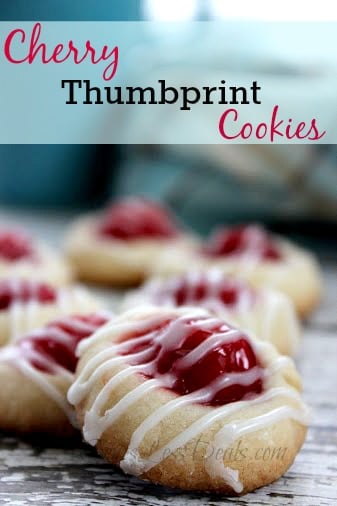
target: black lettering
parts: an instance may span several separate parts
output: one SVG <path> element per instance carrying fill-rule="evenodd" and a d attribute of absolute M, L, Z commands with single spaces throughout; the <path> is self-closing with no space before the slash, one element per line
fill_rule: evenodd
<path fill-rule="evenodd" d="M 84 82 L 86 89 L 85 93 L 86 95 L 86 100 L 82 103 L 85 105 L 93 105 L 91 104 L 99 105 L 103 105 L 104 103 L 102 100 L 101 93 L 101 89 L 97 87 L 91 87 L 91 84 L 89 80 L 85 80 L 82 82 Z M 92 93 L 96 93 L 96 100 L 92 102 Z"/>
<path fill-rule="evenodd" d="M 75 84 L 80 90 L 82 87 L 82 81 L 80 80 L 63 80 L 62 79 L 61 84 L 62 89 L 65 89 L 67 85 L 69 86 L 68 90 L 69 92 L 68 99 L 65 104 L 75 105 L 79 103 L 75 100 Z"/>

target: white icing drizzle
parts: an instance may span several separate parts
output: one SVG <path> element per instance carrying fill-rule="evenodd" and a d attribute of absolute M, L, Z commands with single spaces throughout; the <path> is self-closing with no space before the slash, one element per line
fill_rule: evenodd
<path fill-rule="evenodd" d="M 207 272 L 197 271 L 188 271 L 185 275 L 173 277 L 167 280 L 155 279 L 151 281 L 142 288 L 132 293 L 126 300 L 126 306 L 133 307 L 139 305 L 139 301 L 145 298 L 151 304 L 172 307 L 177 307 L 176 295 L 183 284 L 185 293 L 183 306 L 200 306 L 215 314 L 219 314 L 224 315 L 228 313 L 250 311 L 254 305 L 255 293 L 247 284 L 236 279 L 227 278 L 219 269 L 211 269 Z M 220 299 L 219 294 L 224 287 L 227 288 L 237 290 L 237 300 L 232 304 L 226 304 Z M 202 284 L 205 291 L 201 300 L 198 296 L 198 289 Z"/>
<path fill-rule="evenodd" d="M 228 472 L 228 468 L 224 465 L 223 461 L 214 457 L 217 450 L 222 450 L 227 448 L 240 437 L 255 432 L 268 426 L 288 418 L 303 424 L 309 421 L 309 413 L 302 412 L 288 405 L 283 405 L 248 420 L 226 424 L 215 436 L 212 443 L 213 448 L 210 456 L 206 454 L 205 458 L 206 462 L 205 464 L 206 470 L 210 476 L 221 478 L 231 484 L 234 490 L 238 493 L 242 492 L 243 486 L 239 479 L 239 475 L 234 477 Z"/>
<path fill-rule="evenodd" d="M 152 361 L 138 365 L 132 365 L 132 361 L 142 355 L 146 359 L 146 351 L 120 356 L 119 353 L 125 353 L 134 344 L 151 339 L 156 344 L 161 343 L 165 353 L 183 340 L 187 321 L 199 328 L 213 328 L 218 320 L 210 316 L 206 317 L 204 312 L 196 309 L 157 310 L 153 308 L 128 312 L 113 323 L 100 330 L 91 338 L 81 345 L 80 353 L 84 352 L 90 344 L 113 335 L 123 337 L 128 332 L 134 332 L 137 336 L 125 342 L 114 344 L 89 360 L 68 392 L 68 401 L 76 405 L 86 397 L 95 383 L 101 380 L 102 376 L 113 368 L 117 371 L 104 386 L 85 415 L 83 431 L 86 441 L 94 446 L 106 430 L 137 401 L 145 397 L 152 389 L 169 387 L 172 380 L 169 374 L 146 380 L 123 397 L 111 408 L 104 412 L 104 408 L 112 391 L 125 380 L 137 372 L 151 375 Z M 248 371 L 221 375 L 208 386 L 187 395 L 178 396 L 163 405 L 143 420 L 132 435 L 127 451 L 119 466 L 126 472 L 139 476 L 161 462 L 170 454 L 182 447 L 216 422 L 250 407 L 283 397 L 285 404 L 275 408 L 267 408 L 266 412 L 251 419 L 228 422 L 215 434 L 213 444 L 220 445 L 223 450 L 240 436 L 256 431 L 287 418 L 293 419 L 303 424 L 308 424 L 308 412 L 297 391 L 290 386 L 269 387 L 265 392 L 252 399 L 240 401 L 207 410 L 206 414 L 194 422 L 165 445 L 146 458 L 141 457 L 139 449 L 146 435 L 171 413 L 192 403 L 204 403 L 212 399 L 218 391 L 231 384 L 250 385 L 261 376 L 261 370 L 257 366 Z M 243 333 L 233 330 L 222 322 L 224 333 L 218 332 L 207 340 L 208 350 L 203 343 L 189 353 L 182 360 L 183 367 L 190 366 L 198 361 L 205 352 L 226 341 L 232 341 Z M 205 461 L 205 469 L 213 477 L 220 477 L 237 492 L 243 491 L 237 471 L 226 467 L 206 454 Z M 282 368 L 292 366 L 293 362 L 287 357 L 277 356 L 273 353 L 274 358 L 264 365 L 265 381 L 269 383 Z M 163 323 L 169 316 L 177 318 L 157 332 L 146 332 L 146 328 L 151 329 L 154 321 L 158 322 L 158 313 Z M 273 347 L 268 343 L 255 340 L 251 343 L 259 356 Z M 138 320 L 144 310 L 144 321 Z M 289 404 L 289 400 L 296 404 L 296 408 Z"/>
<path fill-rule="evenodd" d="M 7 346 L 0 350 L 0 362 L 11 364 L 37 385 L 42 391 L 56 403 L 65 414 L 73 425 L 76 426 L 75 421 L 74 410 L 69 404 L 63 390 L 60 390 L 53 382 L 53 377 L 57 376 L 65 383 L 70 386 L 75 375 L 62 366 L 58 364 L 56 360 L 34 348 L 33 344 L 35 340 L 45 336 L 50 340 L 56 343 L 60 343 L 72 350 L 74 335 L 78 332 L 86 333 L 88 336 L 95 332 L 100 325 L 89 322 L 83 322 L 74 317 L 69 316 L 61 318 L 50 324 L 45 328 L 38 329 L 23 337 L 24 342 L 20 345 L 20 339 L 17 343 Z M 38 363 L 49 372 L 44 372 L 33 366 L 32 362 Z M 108 313 L 97 313 L 97 317 L 108 318 Z M 59 325 L 65 325 L 70 329 L 66 331 L 60 328 Z"/>
<path fill-rule="evenodd" d="M 23 280 L 14 278 L 6 281 L 13 295 L 13 301 L 8 308 L 9 322 L 9 341 L 15 341 L 24 334 L 40 324 L 45 323 L 45 318 L 49 319 L 59 315 L 79 312 L 84 313 L 95 307 L 93 300 L 89 294 L 81 287 L 67 288 L 57 290 L 54 287 L 56 299 L 54 301 L 40 302 L 37 294 L 39 283 L 32 280 Z M 14 299 L 19 299 L 23 289 L 24 284 L 30 292 L 29 300 L 26 302 Z M 44 318 L 42 313 L 45 307 L 51 312 Z M 44 321 L 40 321 L 42 316 Z"/>
<path fill-rule="evenodd" d="M 98 396 L 98 402 L 93 404 L 93 409 L 87 412 L 85 416 L 85 420 L 83 430 L 84 437 L 90 444 L 94 445 L 105 430 L 127 410 L 134 403 L 145 396 L 151 391 L 162 386 L 161 382 L 155 379 L 151 379 L 139 385 L 127 394 L 109 410 L 97 419 L 98 406 L 100 407 L 108 398 L 112 388 L 107 384 Z"/>
<path fill-rule="evenodd" d="M 176 365 L 177 368 L 186 368 L 190 367 L 198 362 L 209 350 L 213 349 L 218 346 L 238 340 L 242 336 L 237 330 L 233 329 L 225 332 L 219 333 L 214 334 L 206 340 L 205 340 L 190 352 L 182 358 L 177 360 Z"/>
<path fill-rule="evenodd" d="M 46 375 L 43 374 L 30 365 L 26 360 L 19 360 L 14 365 L 27 377 L 40 387 L 43 392 L 54 401 L 65 414 L 73 426 L 77 427 L 76 419 L 74 411 L 67 401 L 66 396 L 52 383 L 47 379 Z M 74 376 L 63 368 L 58 367 L 54 370 L 54 374 L 60 375 L 70 383 Z"/>

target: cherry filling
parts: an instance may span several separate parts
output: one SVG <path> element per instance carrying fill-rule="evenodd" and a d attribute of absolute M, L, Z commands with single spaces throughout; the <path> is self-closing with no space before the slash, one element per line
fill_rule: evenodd
<path fill-rule="evenodd" d="M 254 292 L 248 287 L 236 281 L 223 277 L 216 279 L 208 279 L 207 276 L 200 276 L 196 279 L 192 279 L 187 276 L 177 280 L 175 284 L 160 287 L 157 294 L 154 294 L 154 298 L 157 296 L 159 300 L 167 298 L 169 296 L 176 306 L 180 306 L 198 303 L 203 304 L 215 299 L 223 303 L 225 306 L 234 307 L 238 305 L 243 297 L 252 303 L 254 298 Z"/>
<path fill-rule="evenodd" d="M 272 261 L 278 261 L 282 259 L 282 253 L 273 239 L 268 232 L 259 226 L 251 225 L 244 225 L 230 229 L 224 228 L 219 230 L 210 238 L 209 243 L 203 248 L 203 253 L 212 257 L 223 257 L 235 255 L 241 255 L 245 254 Z"/>
<path fill-rule="evenodd" d="M 9 231 L 5 230 L 0 230 L 0 257 L 7 261 L 12 262 L 20 260 L 25 258 L 29 258 L 34 256 L 34 252 L 33 247 L 31 241 L 27 236 L 22 233 Z"/>
<path fill-rule="evenodd" d="M 120 202 L 108 209 L 102 217 L 98 226 L 98 233 L 103 236 L 126 241 L 129 240 L 144 238 L 158 238 L 169 239 L 178 235 L 178 230 L 167 211 L 155 203 L 140 198 L 130 199 Z"/>
<path fill-rule="evenodd" d="M 26 303 L 32 300 L 38 301 L 39 303 L 44 304 L 55 302 L 57 295 L 54 289 L 46 284 L 35 282 L 28 280 L 21 280 L 8 280 L 0 281 L 0 310 L 7 310 L 14 302 Z"/>
<path fill-rule="evenodd" d="M 178 394 L 185 395 L 207 387 L 207 399 L 200 403 L 214 406 L 221 405 L 253 397 L 262 392 L 263 388 L 263 371 L 252 347 L 244 334 L 219 321 L 211 328 L 206 328 L 201 319 L 197 322 L 192 320 L 182 321 L 180 331 L 182 338 L 177 342 L 176 336 L 168 337 L 170 333 L 169 327 L 174 325 L 176 321 L 171 321 L 157 331 L 157 338 L 140 340 L 140 335 L 128 336 L 133 342 L 128 349 L 120 354 L 130 356 L 128 361 L 133 365 L 144 365 L 144 376 L 152 378 L 163 378 L 165 388 L 169 377 L 169 388 Z M 192 355 L 191 352 L 196 349 L 216 334 L 224 337 L 223 342 L 214 346 L 214 340 L 200 353 Z M 216 386 L 217 380 L 227 380 L 227 386 Z M 236 335 L 232 340 L 228 340 L 227 333 L 235 331 Z M 167 338 L 161 340 L 160 336 L 164 331 Z M 146 351 L 137 357 L 130 355 Z M 253 369 L 255 374 L 247 376 Z M 154 329 L 148 329 L 153 336 Z"/>
<path fill-rule="evenodd" d="M 38 331 L 21 339 L 17 342 L 17 346 L 33 367 L 43 372 L 50 373 L 54 373 L 53 366 L 57 365 L 66 369 L 71 372 L 75 372 L 78 359 L 76 356 L 76 349 L 78 344 L 81 340 L 89 337 L 101 326 L 105 324 L 108 320 L 105 316 L 98 315 L 76 316 L 70 317 L 57 320 L 46 326 L 42 331 Z"/>

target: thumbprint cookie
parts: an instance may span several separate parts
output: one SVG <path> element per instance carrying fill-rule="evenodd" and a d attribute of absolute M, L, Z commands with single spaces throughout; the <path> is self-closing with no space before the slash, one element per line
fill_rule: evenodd
<path fill-rule="evenodd" d="M 282 476 L 293 462 L 305 439 L 308 420 L 308 411 L 300 396 L 300 381 L 293 362 L 289 357 L 279 355 L 273 345 L 257 339 L 204 310 L 196 308 L 157 308 L 149 306 L 126 312 L 113 320 L 87 340 L 80 344 L 78 350 L 80 357 L 75 380 L 68 393 L 68 399 L 75 407 L 84 438 L 109 462 L 118 466 L 125 472 L 151 482 L 181 489 L 215 491 L 230 495 L 242 494 L 272 482 Z M 275 455 L 281 447 L 282 455 L 267 465 L 261 454 Z M 236 455 L 238 447 L 243 450 Z"/>
<path fill-rule="evenodd" d="M 139 198 L 128 198 L 113 205 L 100 215 L 79 219 L 70 229 L 66 243 L 66 250 L 80 279 L 91 282 L 120 286 L 130 286 L 138 284 L 144 280 L 155 258 L 169 246 L 173 245 L 177 247 L 189 241 L 189 237 L 180 230 L 166 209 L 155 203 Z"/>
<path fill-rule="evenodd" d="M 286 294 L 292 300 L 299 315 L 303 317 L 308 316 L 320 300 L 322 285 L 320 269 L 313 255 L 290 242 L 272 235 L 259 225 L 246 225 L 233 228 L 225 228 L 217 230 L 205 243 L 201 248 L 190 246 L 175 252 L 173 248 L 164 252 L 153 267 L 152 273 L 156 275 L 169 275 L 175 273 L 185 272 L 193 267 L 205 270 L 211 268 L 217 268 L 225 274 L 235 276 L 245 280 L 256 287 L 267 286 L 278 290 Z"/>
<path fill-rule="evenodd" d="M 17 339 L 28 332 L 43 325 L 57 317 L 69 314 L 82 314 L 91 313 L 98 310 L 101 306 L 98 300 L 94 297 L 84 288 L 77 286 L 72 286 L 61 288 L 56 288 L 42 282 L 31 280 L 12 278 L 14 279 L 0 280 L 0 346 Z"/>
<path fill-rule="evenodd" d="M 63 317 L 47 325 L 43 328 L 34 331 L 21 338 L 14 343 L 6 346 L 0 350 L 0 380 L 2 386 L 0 390 L 0 429 L 20 433 L 43 433 L 61 436 L 69 436 L 74 434 L 76 430 L 73 410 L 67 401 L 66 394 L 73 380 L 77 361 L 76 352 L 76 347 L 81 340 L 89 337 L 101 326 L 107 322 L 111 316 L 104 313 L 97 313 L 88 315 Z"/>
<path fill-rule="evenodd" d="M 17 278 L 30 279 L 44 281 L 54 286 L 60 286 L 68 284 L 72 281 L 72 272 L 66 260 L 56 253 L 48 246 L 34 239 L 21 230 L 4 228 L 0 227 L 0 279 Z"/>
<path fill-rule="evenodd" d="M 292 303 L 288 297 L 282 293 L 271 289 L 255 289 L 242 280 L 227 276 L 218 270 L 211 270 L 204 272 L 192 271 L 184 275 L 171 277 L 167 279 L 157 278 L 149 281 L 139 288 L 126 295 L 121 306 L 121 311 L 146 305 L 175 307 L 186 306 L 201 307 L 222 318 L 246 330 L 261 339 L 271 342 L 281 354 L 294 355 L 298 348 L 300 336 L 300 325 Z"/>

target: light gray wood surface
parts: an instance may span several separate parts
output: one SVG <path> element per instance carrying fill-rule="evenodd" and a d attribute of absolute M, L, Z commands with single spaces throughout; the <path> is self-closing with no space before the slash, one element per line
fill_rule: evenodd
<path fill-rule="evenodd" d="M 184 493 L 154 486 L 126 476 L 100 459 L 91 448 L 77 441 L 59 443 L 37 437 L 33 440 L 22 440 L 6 435 L 0 436 L 0 505 L 26 506 L 30 505 L 51 506 L 78 506 L 107 504 L 131 506 L 146 505 L 161 506 L 166 504 L 179 505 L 231 504 L 240 505 L 251 504 L 259 506 L 268 505 L 324 506 L 337 504 L 337 290 L 337 265 L 324 265 L 326 292 L 320 308 L 305 327 L 302 347 L 297 358 L 297 363 L 303 378 L 305 398 L 312 408 L 313 418 L 306 442 L 294 464 L 284 477 L 273 484 L 243 497 L 228 499 L 218 496 Z M 30 215 L 6 213 L 0 209 L 0 222 L 17 220 L 27 228 L 55 244 L 59 243 L 66 219 L 62 216 L 52 220 Z M 105 291 L 104 295 L 114 304 L 119 295 Z"/>

